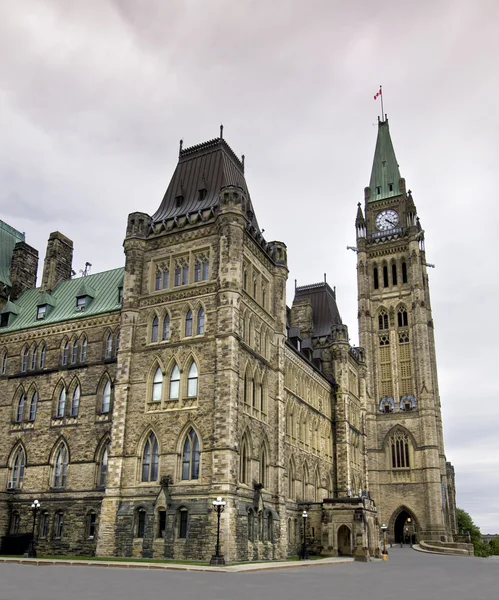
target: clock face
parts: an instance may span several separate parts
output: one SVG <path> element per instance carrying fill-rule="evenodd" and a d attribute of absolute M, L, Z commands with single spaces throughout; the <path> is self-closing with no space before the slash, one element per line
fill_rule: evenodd
<path fill-rule="evenodd" d="M 379 213 L 376 217 L 375 224 L 377 229 L 381 231 L 386 231 L 395 228 L 399 222 L 399 218 L 398 214 L 395 210 L 391 209 L 387 209 Z"/>

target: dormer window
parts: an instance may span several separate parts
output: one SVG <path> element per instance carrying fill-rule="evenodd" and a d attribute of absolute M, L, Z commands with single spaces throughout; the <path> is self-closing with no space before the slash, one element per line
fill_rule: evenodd
<path fill-rule="evenodd" d="M 381 194 L 381 186 L 376 186 L 376 194 L 379 195 Z"/>
<path fill-rule="evenodd" d="M 37 320 L 44 320 L 47 314 L 47 305 L 45 304 L 37 307 Z"/>
<path fill-rule="evenodd" d="M 393 190 L 393 183 L 389 183 L 388 187 L 390 192 L 394 191 Z"/>
<path fill-rule="evenodd" d="M 83 312 L 86 310 L 88 302 L 88 297 L 86 296 L 81 296 L 83 297 L 78 297 L 76 300 L 76 310 L 79 312 Z"/>
<path fill-rule="evenodd" d="M 198 192 L 198 200 L 201 201 L 205 199 L 207 195 L 207 189 L 205 188 L 201 188 Z"/>
<path fill-rule="evenodd" d="M 7 327 L 9 323 L 9 313 L 3 313 L 5 314 L 0 314 L 0 327 Z"/>
<path fill-rule="evenodd" d="M 184 196 L 183 195 L 179 195 L 175 197 L 176 208 L 182 206 L 184 200 Z"/>

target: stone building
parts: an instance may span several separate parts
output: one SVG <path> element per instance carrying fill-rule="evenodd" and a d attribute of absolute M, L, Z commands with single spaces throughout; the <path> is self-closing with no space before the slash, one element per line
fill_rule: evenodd
<path fill-rule="evenodd" d="M 303 538 L 302 510 L 308 510 L 305 535 L 309 550 L 325 554 L 378 553 L 381 520 L 388 521 L 392 538 L 409 528 L 429 539 L 451 539 L 455 528 L 453 468 L 445 462 L 422 232 L 409 191 L 383 150 L 390 145 L 387 121 L 380 123 L 371 187 L 366 189 L 365 218 L 359 206 L 357 221 L 359 269 L 359 317 L 362 348 L 351 347 L 336 302 L 334 290 L 325 282 L 297 287 L 291 307 L 286 307 L 287 254 L 284 242 L 264 240 L 244 177 L 244 164 L 221 137 L 190 148 L 180 148 L 179 162 L 156 214 L 129 214 L 124 244 L 125 268 L 72 278 L 72 242 L 58 232 L 50 234 L 40 288 L 28 277 L 2 308 L 0 335 L 0 419 L 5 433 L 0 440 L 0 527 L 5 549 L 20 533 L 30 531 L 30 504 L 36 496 L 43 506 L 36 525 L 37 548 L 44 553 L 209 559 L 214 549 L 217 524 L 211 501 L 221 495 L 227 503 L 221 522 L 222 547 L 227 560 L 277 559 L 299 552 Z M 3 270 L 14 289 L 15 253 L 19 239 L 4 256 Z M 392 279 L 384 287 L 385 265 Z M 383 178 L 378 194 L 377 171 Z"/>

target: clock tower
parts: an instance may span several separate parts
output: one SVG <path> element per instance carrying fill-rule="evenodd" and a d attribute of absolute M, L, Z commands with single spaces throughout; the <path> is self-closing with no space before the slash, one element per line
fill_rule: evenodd
<path fill-rule="evenodd" d="M 380 523 L 387 523 L 389 540 L 397 541 L 425 540 L 452 541 L 456 528 L 453 468 L 445 458 L 434 336 L 434 326 L 431 309 L 424 234 L 412 195 L 400 173 L 390 135 L 387 117 L 378 123 L 378 132 L 370 184 L 365 190 L 364 210 L 359 202 L 356 223 L 358 267 L 358 308 L 360 345 L 366 349 L 368 398 L 367 425 L 370 492 L 378 507 Z"/>

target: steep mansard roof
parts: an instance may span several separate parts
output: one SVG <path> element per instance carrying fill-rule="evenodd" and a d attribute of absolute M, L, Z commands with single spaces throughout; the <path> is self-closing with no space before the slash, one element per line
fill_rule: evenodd
<path fill-rule="evenodd" d="M 401 193 L 400 188 L 400 173 L 389 131 L 388 118 L 384 121 L 379 121 L 378 126 L 378 133 L 375 151 L 370 182 L 370 186 L 371 192 L 370 201 L 374 201 L 399 195 Z"/>
<path fill-rule="evenodd" d="M 196 213 L 201 210 L 214 207 L 218 204 L 219 191 L 226 186 L 236 186 L 241 187 L 249 200 L 250 198 L 244 175 L 244 165 L 223 138 L 216 138 L 204 143 L 180 150 L 179 159 L 177 166 L 160 206 L 152 218 L 155 223 L 172 218 Z M 259 231 L 258 224 L 252 207 L 247 216 L 252 225 Z"/>
<path fill-rule="evenodd" d="M 18 313 L 10 322 L 8 326 L 0 328 L 0 333 L 15 331 L 95 315 L 113 311 L 119 311 L 121 307 L 119 295 L 119 289 L 123 284 L 124 267 L 60 282 L 48 299 L 48 292 L 42 292 L 41 288 L 36 288 L 25 291 L 15 302 Z M 84 311 L 80 312 L 76 310 L 76 298 L 81 296 L 83 292 L 87 292 L 90 300 Z M 50 308 L 43 319 L 37 321 L 37 307 L 43 304 L 48 304 Z M 2 312 L 6 312 L 7 305 Z"/>
<path fill-rule="evenodd" d="M 331 333 L 332 326 L 342 324 L 341 317 L 336 302 L 335 292 L 331 288 L 326 282 L 297 287 L 295 291 L 295 301 L 307 299 L 310 301 L 312 308 L 313 330 L 312 335 L 314 337 L 326 336 Z"/>
<path fill-rule="evenodd" d="M 4 222 L 0 220 L 0 282 L 10 287 L 11 285 L 10 274 L 10 270 L 14 248 L 17 242 L 25 242 L 25 238 L 24 234 L 16 230 Z"/>

